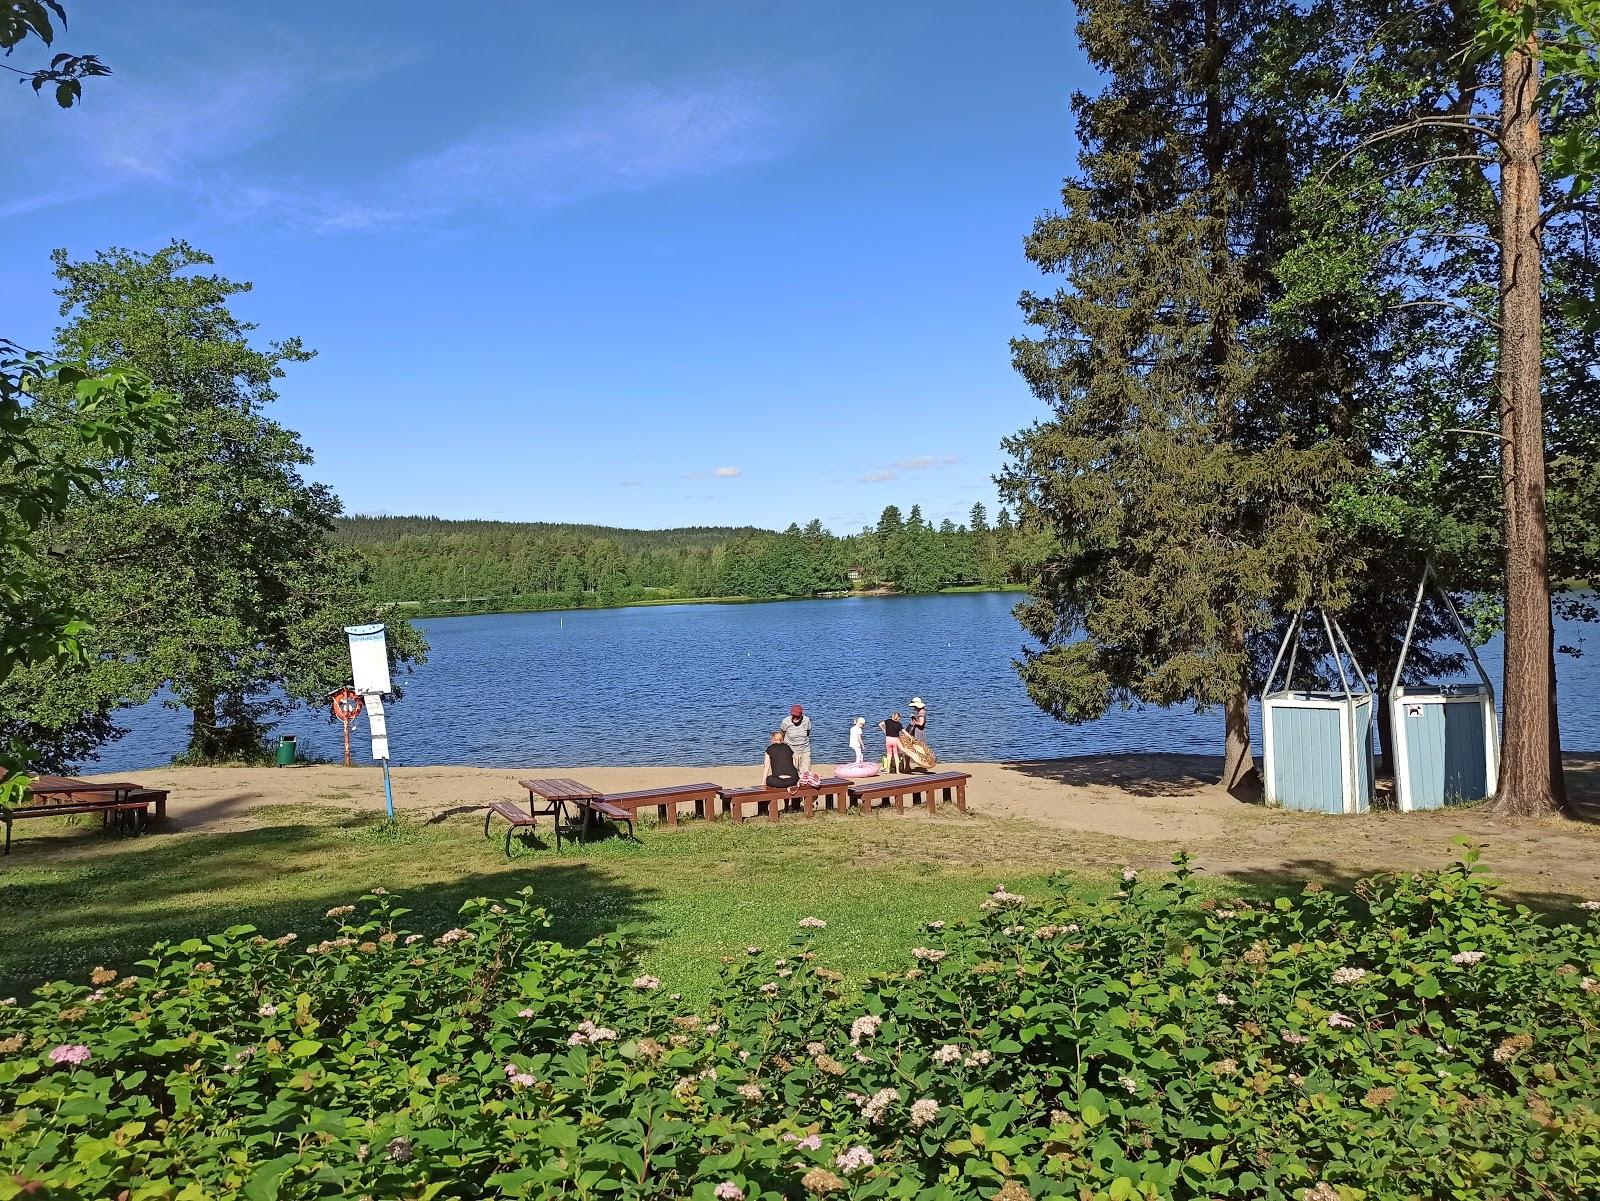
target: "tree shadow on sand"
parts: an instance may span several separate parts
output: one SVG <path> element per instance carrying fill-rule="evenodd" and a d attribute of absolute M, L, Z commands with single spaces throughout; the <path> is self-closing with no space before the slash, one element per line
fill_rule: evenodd
<path fill-rule="evenodd" d="M 1224 761 L 1218 756 L 1166 753 L 1093 754 L 1063 759 L 1005 762 L 1004 767 L 1029 777 L 1074 787 L 1114 787 L 1138 797 L 1184 797 L 1216 789 Z"/>

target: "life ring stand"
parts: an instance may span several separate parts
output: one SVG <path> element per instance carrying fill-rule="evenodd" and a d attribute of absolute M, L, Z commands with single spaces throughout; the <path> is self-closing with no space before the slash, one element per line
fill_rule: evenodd
<path fill-rule="evenodd" d="M 361 714 L 364 709 L 364 698 L 351 688 L 341 688 L 332 695 L 332 709 L 335 716 L 342 721 L 348 723 Z"/>

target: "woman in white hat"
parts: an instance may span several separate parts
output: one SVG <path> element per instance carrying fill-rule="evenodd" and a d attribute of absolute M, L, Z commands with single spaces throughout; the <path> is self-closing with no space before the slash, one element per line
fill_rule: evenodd
<path fill-rule="evenodd" d="M 905 731 L 908 736 L 914 739 L 922 738 L 927 725 L 926 710 L 922 697 L 913 697 L 910 703 L 910 716 L 905 725 Z"/>

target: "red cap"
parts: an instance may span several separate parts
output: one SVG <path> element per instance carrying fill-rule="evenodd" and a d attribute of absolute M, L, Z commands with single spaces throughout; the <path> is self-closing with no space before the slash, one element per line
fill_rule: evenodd
<path fill-rule="evenodd" d="M 791 716 L 796 717 L 803 716 L 803 706 L 796 704 L 791 707 Z"/>

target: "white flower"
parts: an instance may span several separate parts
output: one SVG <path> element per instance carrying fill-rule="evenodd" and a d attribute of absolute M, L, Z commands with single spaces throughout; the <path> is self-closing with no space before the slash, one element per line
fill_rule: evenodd
<path fill-rule="evenodd" d="M 744 1190 L 734 1182 L 724 1181 L 717 1185 L 714 1191 L 714 1196 L 720 1201 L 744 1201 L 745 1195 Z"/>
<path fill-rule="evenodd" d="M 1463 951 L 1451 955 L 1451 962 L 1459 966 L 1473 966 L 1486 958 L 1486 953 L 1479 951 Z"/>
<path fill-rule="evenodd" d="M 616 1030 L 598 1026 L 589 1020 L 584 1020 L 569 1036 L 567 1045 L 576 1046 L 615 1040 L 617 1036 Z"/>
<path fill-rule="evenodd" d="M 938 1116 L 939 1106 L 937 1102 L 928 1098 L 922 1098 L 913 1103 L 910 1110 L 910 1116 L 913 1127 L 919 1128 L 932 1122 Z"/>
<path fill-rule="evenodd" d="M 850 1148 L 839 1155 L 836 1160 L 836 1166 L 847 1175 L 866 1169 L 875 1163 L 875 1159 L 869 1150 L 863 1146 L 858 1145 Z"/>
<path fill-rule="evenodd" d="M 761 993 L 769 997 L 777 995 L 779 991 L 779 985 L 775 982 L 768 982 L 763 984 L 760 988 Z"/>
<path fill-rule="evenodd" d="M 1122 874 L 1122 879 L 1124 883 L 1130 884 L 1136 882 L 1138 878 L 1137 872 L 1130 867 L 1124 867 Z"/>
<path fill-rule="evenodd" d="M 862 1039 L 876 1034 L 881 1025 L 881 1018 L 873 1015 L 864 1015 L 854 1020 L 851 1029 L 851 1045 L 859 1045 Z"/>
<path fill-rule="evenodd" d="M 517 1011 L 517 1016 L 524 1019 L 531 1018 L 536 1015 L 536 1011 L 532 1008 L 524 1008 Z"/>
<path fill-rule="evenodd" d="M 992 1054 L 987 1050 L 976 1050 L 965 1056 L 964 1065 L 968 1067 L 981 1067 L 988 1066 L 992 1061 Z"/>
<path fill-rule="evenodd" d="M 1347 966 L 1336 969 L 1332 976 L 1332 984 L 1340 986 L 1356 983 L 1367 977 L 1367 969 L 1351 966 Z"/>
<path fill-rule="evenodd" d="M 661 980 L 651 975 L 641 975 L 632 980 L 632 987 L 636 989 L 647 990 L 652 990 L 661 987 Z"/>
<path fill-rule="evenodd" d="M 325 916 L 330 918 L 346 916 L 354 912 L 354 905 L 344 905 L 331 908 L 327 911 Z"/>
<path fill-rule="evenodd" d="M 747 1101 L 752 1102 L 758 1101 L 762 1099 L 762 1091 L 758 1085 L 748 1083 L 739 1086 L 737 1090 L 740 1096 Z"/>
<path fill-rule="evenodd" d="M 942 931 L 945 927 L 945 922 L 941 920 L 939 921 L 931 921 L 927 923 L 927 928 L 931 931 Z"/>
<path fill-rule="evenodd" d="M 962 1059 L 963 1053 L 960 1047 L 955 1044 L 945 1044 L 937 1049 L 931 1057 L 936 1064 L 945 1065 L 954 1064 Z"/>
<path fill-rule="evenodd" d="M 1327 1025 L 1331 1028 L 1354 1028 L 1357 1024 L 1355 1021 L 1342 1013 L 1334 1012 L 1329 1015 L 1327 1019 Z"/>
<path fill-rule="evenodd" d="M 404 943 L 406 946 L 410 946 L 422 940 L 424 936 L 420 934 L 411 934 L 405 938 Z"/>
<path fill-rule="evenodd" d="M 261 1005 L 257 1012 L 259 1016 L 268 1018 L 276 1016 L 278 1012 L 278 1008 L 270 1003 Z"/>
<path fill-rule="evenodd" d="M 864 1101 L 860 1106 L 862 1116 L 872 1124 L 880 1123 L 890 1107 L 901 1099 L 898 1090 L 891 1088 L 884 1088 L 877 1091 L 872 1098 Z"/>
<path fill-rule="evenodd" d="M 761 954 L 762 948 L 752 945 L 746 947 L 746 953 L 753 956 Z"/>
<path fill-rule="evenodd" d="M 1130 1094 L 1135 1094 L 1138 1090 L 1138 1081 L 1127 1075 L 1120 1075 L 1117 1082 Z"/>
<path fill-rule="evenodd" d="M 945 950 L 932 949 L 924 947 L 914 947 L 912 951 L 913 957 L 919 960 L 934 963 L 940 962 L 947 954 Z"/>
<path fill-rule="evenodd" d="M 821 1146 L 821 1140 L 819 1135 L 812 1134 L 798 1141 L 797 1148 L 804 1150 L 819 1150 Z"/>
<path fill-rule="evenodd" d="M 1230 996 L 1222 992 L 1218 992 L 1215 999 L 1218 1005 L 1225 1007 L 1230 1007 L 1236 1005 L 1236 1000 Z"/>
<path fill-rule="evenodd" d="M 1280 1031 L 1280 1036 L 1284 1042 L 1295 1046 L 1304 1045 L 1310 1041 L 1308 1037 L 1297 1032 L 1287 1029 Z"/>
<path fill-rule="evenodd" d="M 814 917 L 809 916 L 801 919 L 797 924 L 799 928 L 806 929 L 822 929 L 826 928 L 828 923 L 824 920 Z"/>
<path fill-rule="evenodd" d="M 1580 903 L 1578 908 L 1588 911 L 1600 911 L 1600 900 L 1587 900 Z"/>
<path fill-rule="evenodd" d="M 0 1008 L 12 1007 L 17 1004 L 17 1000 L 14 996 L 0 999 Z"/>

